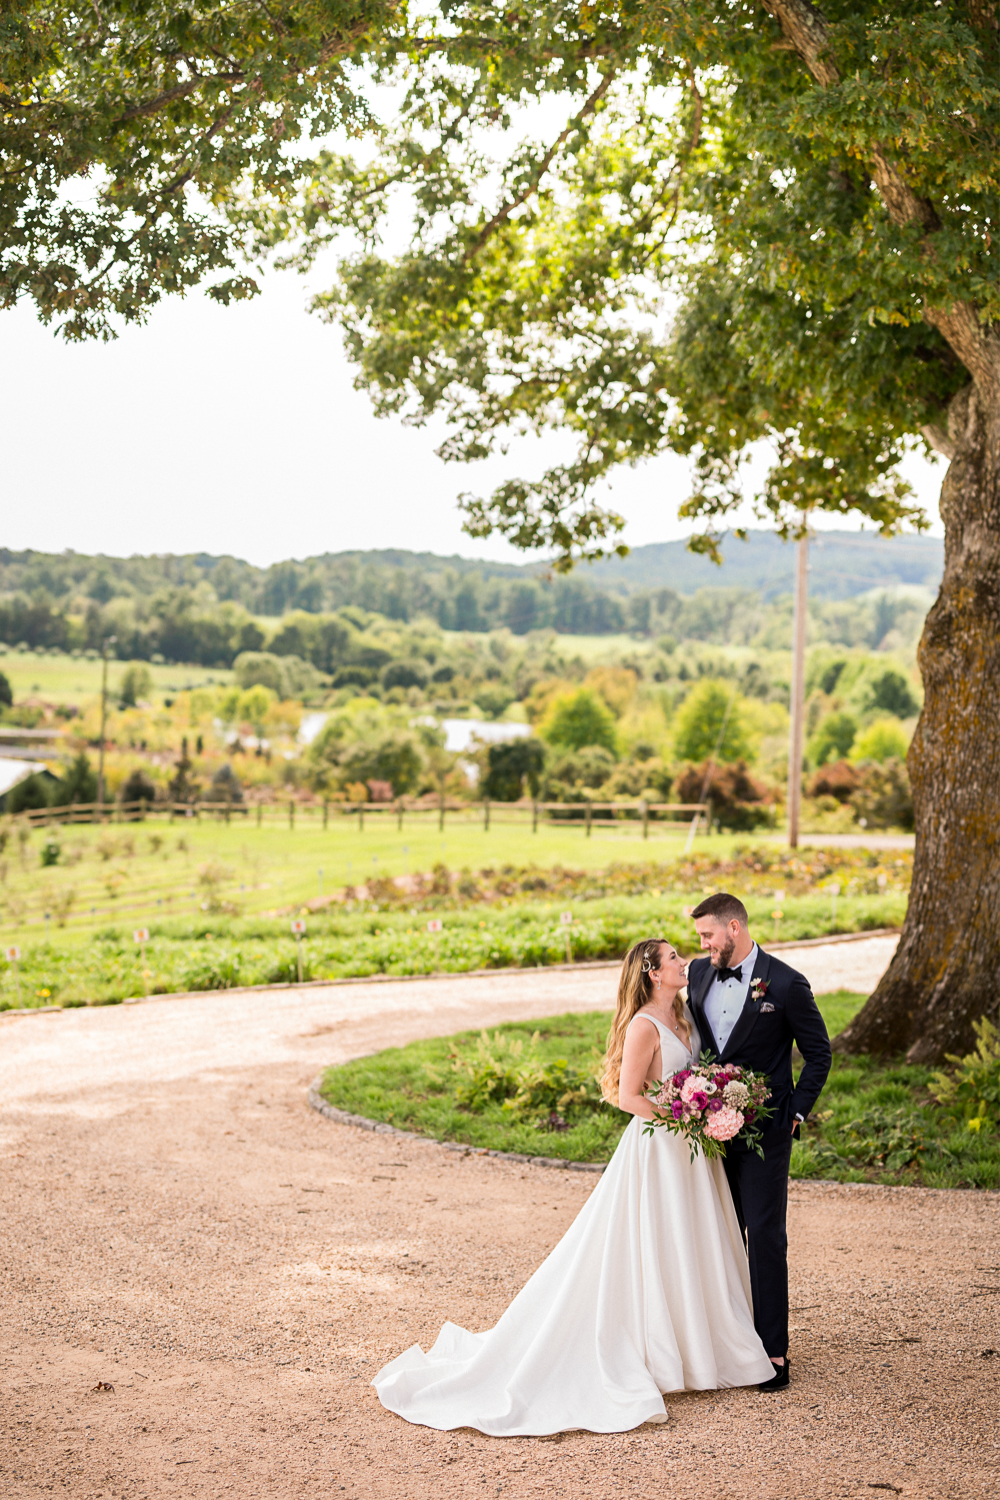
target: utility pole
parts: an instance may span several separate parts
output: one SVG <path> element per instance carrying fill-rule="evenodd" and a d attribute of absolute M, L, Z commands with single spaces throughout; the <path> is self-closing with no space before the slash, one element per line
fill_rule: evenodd
<path fill-rule="evenodd" d="M 107 700 L 107 648 L 116 642 L 116 637 L 112 636 L 102 642 L 102 672 L 101 711 L 97 797 L 99 817 L 104 801 L 104 757 Z"/>
<path fill-rule="evenodd" d="M 805 660 L 807 625 L 808 579 L 808 533 L 804 531 L 797 543 L 795 598 L 793 627 L 791 696 L 790 709 L 791 717 L 789 751 L 787 804 L 788 808 L 788 841 L 791 848 L 798 847 L 801 798 L 802 761 L 804 749 L 805 685 Z"/>

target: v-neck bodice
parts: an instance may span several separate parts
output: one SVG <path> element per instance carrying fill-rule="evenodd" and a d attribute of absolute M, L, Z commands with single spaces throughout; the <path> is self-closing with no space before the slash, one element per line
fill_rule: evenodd
<path fill-rule="evenodd" d="M 661 1066 L 660 1070 L 661 1076 L 685 1066 L 696 1060 L 700 1053 L 700 1036 L 689 1009 L 685 1005 L 685 1016 L 691 1028 L 690 1045 L 686 1045 L 680 1037 L 668 1026 L 655 1016 L 645 1007 L 636 1013 L 629 1025 L 641 1017 L 653 1023 L 657 1030 L 660 1042 Z M 671 1052 L 675 1057 L 671 1061 Z"/>

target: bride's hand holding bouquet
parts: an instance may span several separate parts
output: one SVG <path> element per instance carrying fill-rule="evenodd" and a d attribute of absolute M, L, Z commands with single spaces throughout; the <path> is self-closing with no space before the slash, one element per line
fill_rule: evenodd
<path fill-rule="evenodd" d="M 701 1149 L 707 1160 L 724 1155 L 726 1142 L 737 1138 L 762 1157 L 761 1127 L 774 1112 L 766 1103 L 771 1095 L 767 1076 L 733 1064 L 718 1064 L 706 1050 L 697 1063 L 673 1073 L 661 1082 L 655 1083 L 645 1092 L 655 1111 L 654 1118 L 644 1126 L 643 1134 L 652 1134 L 655 1128 L 664 1128 L 684 1137 L 689 1143 L 692 1161 Z"/>

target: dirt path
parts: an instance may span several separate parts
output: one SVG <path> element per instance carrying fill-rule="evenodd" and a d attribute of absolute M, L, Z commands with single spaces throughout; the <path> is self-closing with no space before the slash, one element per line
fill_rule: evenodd
<path fill-rule="evenodd" d="M 791 1192 L 794 1386 L 780 1397 L 741 1390 L 670 1398 L 671 1425 L 621 1436 L 503 1441 L 410 1428 L 380 1409 L 367 1383 L 377 1366 L 410 1341 L 432 1342 L 443 1319 L 488 1327 L 575 1215 L 592 1187 L 592 1179 L 448 1153 L 433 1145 L 385 1140 L 328 1122 L 305 1108 L 305 1087 L 324 1061 L 456 1027 L 607 1003 L 614 973 L 604 970 L 214 997 L 6 1020 L 0 1025 L 0 1172 L 3 1296 L 0 1359 L 5 1397 L 0 1470 L 4 1496 L 140 1497 L 349 1496 L 382 1500 L 549 1495 L 725 1497 L 737 1492 L 767 1500 L 876 1495 L 980 1497 L 997 1493 L 996 1379 L 999 1341 L 986 1315 L 997 1280 L 995 1195 L 797 1185 Z M 856 986 L 867 944 L 802 950 L 800 966 L 822 965 L 823 989 L 842 983 L 831 964 L 853 964 Z M 868 965 L 877 969 L 892 951 L 874 939 Z"/>

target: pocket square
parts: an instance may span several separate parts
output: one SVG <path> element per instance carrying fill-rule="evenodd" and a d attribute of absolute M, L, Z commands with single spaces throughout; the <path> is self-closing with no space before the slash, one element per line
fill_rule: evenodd
<path fill-rule="evenodd" d="M 765 1001 L 760 1008 L 760 1013 L 772 1013 L 776 1010 L 772 1003 Z"/>

